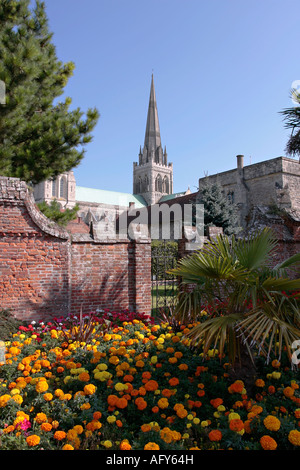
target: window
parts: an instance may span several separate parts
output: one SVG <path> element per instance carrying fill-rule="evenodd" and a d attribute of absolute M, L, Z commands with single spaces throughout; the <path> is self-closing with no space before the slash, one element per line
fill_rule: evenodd
<path fill-rule="evenodd" d="M 144 180 L 144 186 L 143 190 L 144 192 L 148 192 L 149 190 L 149 180 L 147 175 L 145 175 Z"/>
<path fill-rule="evenodd" d="M 56 182 L 56 181 L 54 178 L 52 181 L 52 196 L 55 197 L 56 197 L 56 185 L 57 187 Z"/>
<path fill-rule="evenodd" d="M 162 191 L 164 193 L 170 194 L 169 193 L 169 180 L 167 176 L 165 176 L 163 180 Z"/>
<path fill-rule="evenodd" d="M 67 181 L 65 177 L 61 177 L 60 182 L 59 192 L 59 196 L 62 198 L 67 199 Z"/>
<path fill-rule="evenodd" d="M 228 191 L 227 197 L 229 201 L 233 204 L 234 202 L 234 191 L 230 191 L 229 193 Z"/>
<path fill-rule="evenodd" d="M 160 192 L 162 192 L 162 179 L 160 174 L 158 174 L 155 181 L 155 191 Z"/>

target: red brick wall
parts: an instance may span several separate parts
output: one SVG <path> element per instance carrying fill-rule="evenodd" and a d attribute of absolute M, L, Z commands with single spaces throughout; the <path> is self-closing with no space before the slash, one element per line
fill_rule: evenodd
<path fill-rule="evenodd" d="M 10 308 L 17 318 L 29 320 L 49 319 L 55 316 L 66 315 L 71 312 L 78 314 L 82 306 L 83 312 L 89 312 L 99 308 L 109 308 L 116 311 L 124 309 L 141 312 L 151 313 L 151 246 L 149 242 L 141 243 L 124 240 L 119 242 L 111 241 L 98 243 L 91 239 L 83 241 L 74 241 L 67 232 L 51 222 L 37 209 L 25 183 L 15 178 L 0 178 L 0 308 Z"/>

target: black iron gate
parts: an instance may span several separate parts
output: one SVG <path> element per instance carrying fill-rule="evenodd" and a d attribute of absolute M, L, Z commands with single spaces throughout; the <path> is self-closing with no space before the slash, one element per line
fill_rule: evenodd
<path fill-rule="evenodd" d="M 178 258 L 178 242 L 167 240 L 158 240 L 152 242 L 152 257 L 151 261 L 152 281 L 152 315 L 158 314 L 161 310 L 166 311 L 175 307 L 177 288 L 177 277 L 169 273 L 170 270 L 176 267 Z"/>

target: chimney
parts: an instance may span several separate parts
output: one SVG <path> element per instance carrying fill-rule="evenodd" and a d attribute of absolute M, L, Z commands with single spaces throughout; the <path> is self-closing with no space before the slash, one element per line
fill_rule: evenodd
<path fill-rule="evenodd" d="M 237 167 L 238 169 L 242 169 L 244 165 L 244 155 L 237 155 Z"/>

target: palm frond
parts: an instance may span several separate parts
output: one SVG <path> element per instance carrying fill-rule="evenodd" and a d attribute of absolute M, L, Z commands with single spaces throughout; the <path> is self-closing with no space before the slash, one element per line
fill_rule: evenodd
<path fill-rule="evenodd" d="M 238 339 L 235 331 L 236 325 L 241 321 L 241 314 L 236 313 L 223 316 L 215 317 L 209 319 L 204 322 L 197 325 L 189 331 L 186 336 L 191 342 L 192 346 L 202 347 L 204 356 L 206 355 L 209 349 L 218 350 L 221 357 L 225 352 L 225 347 L 227 344 L 228 350 L 227 352 L 230 359 L 234 361 L 239 351 Z"/>
<path fill-rule="evenodd" d="M 236 244 L 234 249 L 240 265 L 249 270 L 254 270 L 260 268 L 266 264 L 276 246 L 277 242 L 271 230 L 265 227 L 261 232 L 257 232 L 253 234 L 246 239 L 239 239 Z"/>

